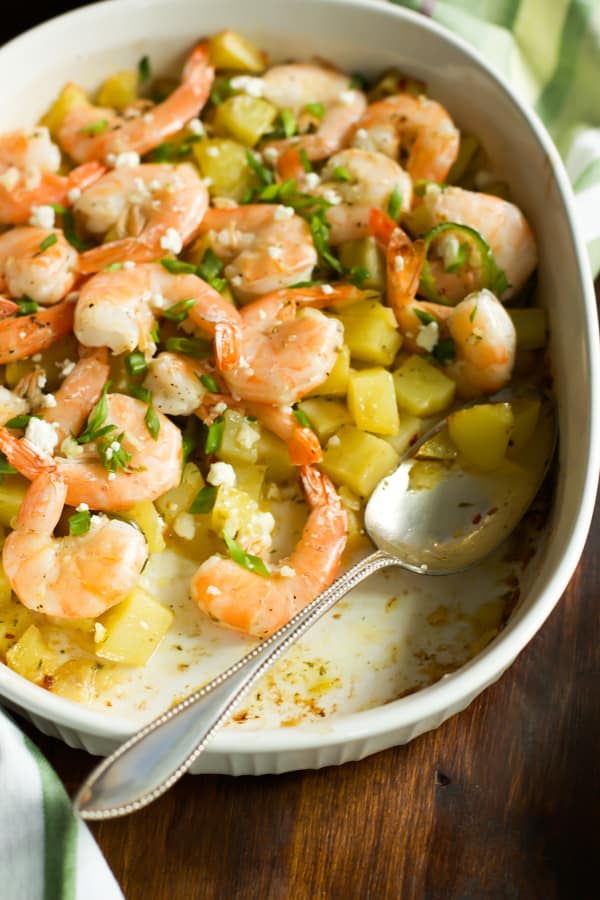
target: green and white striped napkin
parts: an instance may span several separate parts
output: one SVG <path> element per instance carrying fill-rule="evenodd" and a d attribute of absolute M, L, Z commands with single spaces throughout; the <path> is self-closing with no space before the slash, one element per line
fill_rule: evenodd
<path fill-rule="evenodd" d="M 600 272 L 600 2 L 596 0 L 391 0 L 397 4 L 429 16 L 473 45 L 489 63 L 503 75 L 520 99 L 536 111 L 548 129 L 561 154 L 574 189 L 580 234 L 587 245 L 594 277 Z"/>
<path fill-rule="evenodd" d="M 428 15 L 470 43 L 506 78 L 520 98 L 537 110 L 559 148 L 575 191 L 580 231 L 588 246 L 594 276 L 600 271 L 600 3 L 595 0 L 391 0 L 399 5 Z M 72 816 L 69 800 L 56 774 L 39 752 L 0 710 L 0 792 L 2 814 L 0 820 L 0 895 L 5 900 L 112 900 L 123 896 L 87 828 Z"/>
<path fill-rule="evenodd" d="M 59 779 L 46 760 L 29 739 L 23 735 L 9 717 L 0 710 L 0 897 L 4 900 L 123 900 L 123 896 L 100 850 L 83 822 L 73 816 L 69 799 Z"/>

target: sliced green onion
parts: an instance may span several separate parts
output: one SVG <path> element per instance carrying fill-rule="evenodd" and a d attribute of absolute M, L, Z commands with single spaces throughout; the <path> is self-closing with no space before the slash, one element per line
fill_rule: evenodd
<path fill-rule="evenodd" d="M 219 105 L 234 94 L 235 90 L 231 85 L 229 78 L 225 78 L 216 80 L 212 88 L 210 95 L 210 101 L 215 105 Z"/>
<path fill-rule="evenodd" d="M 144 419 L 147 429 L 150 434 L 155 441 L 157 440 L 160 432 L 160 419 L 152 403 L 149 403 Z"/>
<path fill-rule="evenodd" d="M 200 514 L 207 514 L 212 510 L 215 503 L 218 491 L 218 487 L 211 485 L 206 485 L 201 489 L 192 502 L 189 512 L 195 515 Z"/>
<path fill-rule="evenodd" d="M 325 116 L 325 107 L 322 103 L 318 102 L 313 102 L 306 104 L 305 109 L 309 114 L 316 118 L 321 119 Z"/>
<path fill-rule="evenodd" d="M 102 119 L 80 129 L 78 133 L 85 135 L 99 135 L 103 133 L 108 127 L 109 123 L 107 119 Z"/>
<path fill-rule="evenodd" d="M 125 367 L 129 375 L 135 376 L 146 371 L 148 367 L 144 354 L 140 351 L 133 351 L 125 357 L 124 364 L 125 362 Z"/>
<path fill-rule="evenodd" d="M 171 352 L 179 352 L 197 359 L 206 359 L 211 355 L 212 351 L 211 343 L 201 338 L 175 337 L 171 337 L 166 340 L 166 349 Z"/>
<path fill-rule="evenodd" d="M 356 72 L 352 74 L 348 87 L 350 89 L 366 90 L 368 86 L 368 80 L 364 74 Z"/>
<path fill-rule="evenodd" d="M 151 66 L 149 58 L 146 54 L 139 60 L 138 67 L 138 79 L 140 84 L 147 82 L 151 76 Z"/>
<path fill-rule="evenodd" d="M 343 267 L 339 260 L 332 254 L 329 242 L 329 228 L 323 217 L 318 215 L 313 215 L 310 221 L 310 227 L 313 240 L 316 249 L 320 257 L 332 268 L 342 275 Z"/>
<path fill-rule="evenodd" d="M 66 207 L 60 204 L 49 204 L 54 211 L 57 215 L 63 215 L 68 211 Z"/>
<path fill-rule="evenodd" d="M 12 418 L 5 423 L 5 427 L 17 429 L 26 429 L 29 422 L 32 417 L 31 415 L 19 415 Z"/>
<path fill-rule="evenodd" d="M 200 381 L 207 390 L 212 393 L 220 393 L 220 389 L 219 385 L 217 381 L 214 377 L 204 374 L 200 375 Z"/>
<path fill-rule="evenodd" d="M 291 289 L 304 288 L 320 286 L 323 282 L 316 280 L 306 280 L 304 281 L 300 281 L 293 284 L 288 287 Z"/>
<path fill-rule="evenodd" d="M 160 325 L 158 321 L 159 320 L 155 320 L 150 332 L 150 337 L 152 341 L 156 344 L 158 344 L 160 340 Z"/>
<path fill-rule="evenodd" d="M 163 315 L 168 319 L 175 322 L 180 323 L 187 319 L 189 310 L 196 304 L 196 298 L 190 298 L 179 301 L 164 311 Z"/>
<path fill-rule="evenodd" d="M 63 232 L 66 239 L 78 252 L 83 252 L 91 247 L 91 244 L 83 240 L 77 235 L 74 217 L 72 210 L 66 209 L 63 214 Z"/>
<path fill-rule="evenodd" d="M 208 428 L 205 444 L 205 454 L 213 454 L 220 448 L 222 440 L 225 424 L 224 418 L 220 415 Z"/>
<path fill-rule="evenodd" d="M 32 314 L 40 310 L 37 302 L 26 296 L 22 298 L 14 301 L 18 306 L 19 308 L 15 315 L 19 317 Z"/>
<path fill-rule="evenodd" d="M 332 176 L 333 180 L 341 182 L 348 182 L 352 179 L 348 170 L 345 166 L 337 166 L 333 169 Z"/>
<path fill-rule="evenodd" d="M 256 556 L 246 553 L 236 541 L 228 535 L 227 531 L 223 528 L 222 535 L 230 555 L 231 559 L 239 565 L 264 577 L 269 577 L 269 572 L 263 560 Z"/>
<path fill-rule="evenodd" d="M 222 291 L 226 284 L 226 279 L 220 277 L 224 267 L 223 263 L 209 246 L 204 253 L 200 264 L 197 268 L 197 275 L 205 281 L 217 291 Z"/>
<path fill-rule="evenodd" d="M 170 257 L 162 257 L 160 262 L 166 270 L 172 274 L 196 274 L 196 268 L 193 264 L 177 259 Z"/>
<path fill-rule="evenodd" d="M 427 311 L 414 307 L 414 312 L 418 319 L 425 325 L 429 324 L 436 321 L 435 317 Z"/>
<path fill-rule="evenodd" d="M 103 466 L 108 472 L 115 473 L 120 469 L 127 472 L 131 472 L 129 465 L 132 455 L 123 448 L 122 443 L 125 436 L 124 432 L 116 436 L 112 435 L 96 442 L 96 446 Z M 117 448 L 113 446 L 115 443 L 119 445 Z M 109 426 L 109 428 L 115 429 L 115 426 Z"/>
<path fill-rule="evenodd" d="M 371 273 L 366 267 L 360 266 L 352 266 L 348 273 L 349 280 L 352 284 L 360 289 L 362 287 L 365 280 L 370 277 Z"/>
<path fill-rule="evenodd" d="M 164 142 L 159 144 L 153 149 L 148 158 L 152 162 L 162 163 L 165 162 L 172 162 L 175 158 L 177 154 L 177 147 L 171 142 Z"/>
<path fill-rule="evenodd" d="M 471 322 L 473 322 L 476 316 L 478 309 L 478 303 L 476 302 L 469 316 L 470 323 Z"/>
<path fill-rule="evenodd" d="M 92 442 L 116 429 L 114 425 L 102 426 L 108 414 L 108 405 L 107 394 L 110 384 L 107 380 L 103 388 L 99 399 L 90 412 L 85 429 L 76 439 L 78 444 L 83 444 Z"/>
<path fill-rule="evenodd" d="M 312 165 L 309 159 L 305 148 L 301 147 L 298 152 L 301 164 L 305 173 L 309 173 L 313 171 Z"/>
<path fill-rule="evenodd" d="M 194 416 L 190 416 L 187 420 L 182 435 L 182 455 L 183 467 L 187 463 L 188 459 L 199 443 L 203 428 L 202 423 Z"/>
<path fill-rule="evenodd" d="M 307 428 L 312 428 L 311 422 L 303 410 L 299 408 L 293 408 L 293 414 L 296 419 L 302 427 Z"/>
<path fill-rule="evenodd" d="M 87 533 L 90 529 L 91 523 L 91 514 L 89 510 L 82 510 L 70 516 L 68 521 L 69 523 L 69 532 L 70 536 L 80 536 Z"/>
<path fill-rule="evenodd" d="M 56 233 L 51 233 L 40 243 L 39 248 L 40 254 L 54 245 L 58 242 L 58 238 Z"/>
<path fill-rule="evenodd" d="M 451 339 L 447 339 L 438 342 L 433 349 L 432 354 L 437 361 L 442 364 L 452 361 L 456 358 L 455 342 Z"/>
<path fill-rule="evenodd" d="M 251 151 L 246 151 L 246 159 L 249 166 L 263 185 L 269 185 L 273 184 L 275 180 L 273 172 L 268 168 L 259 162 Z"/>
<path fill-rule="evenodd" d="M 395 221 L 397 221 L 402 209 L 403 197 L 398 185 L 396 185 L 389 198 L 387 206 L 387 210 L 389 217 Z"/>
<path fill-rule="evenodd" d="M 288 109 L 281 110 L 280 116 L 285 137 L 289 138 L 295 135 L 298 130 L 297 122 L 293 113 Z"/>
<path fill-rule="evenodd" d="M 152 403 L 152 395 L 151 391 L 141 385 L 131 384 L 128 387 L 131 394 L 137 399 L 145 403 L 150 404 Z"/>

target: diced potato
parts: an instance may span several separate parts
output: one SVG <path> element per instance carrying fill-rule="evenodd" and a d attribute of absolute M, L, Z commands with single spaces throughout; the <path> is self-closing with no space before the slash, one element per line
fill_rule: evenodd
<path fill-rule="evenodd" d="M 515 327 L 517 338 L 517 346 L 519 350 L 535 350 L 542 349 L 546 346 L 547 338 L 547 318 L 546 311 L 539 307 L 520 309 L 507 309 Z"/>
<path fill-rule="evenodd" d="M 254 182 L 254 175 L 247 161 L 247 149 L 241 144 L 226 138 L 205 139 L 193 145 L 193 152 L 203 176 L 210 179 L 209 192 L 214 196 L 228 197 L 239 202 Z"/>
<path fill-rule="evenodd" d="M 269 101 L 241 94 L 229 98 L 217 107 L 213 123 L 216 134 L 229 136 L 248 147 L 254 147 L 263 135 L 271 131 L 278 113 L 276 108 Z"/>
<path fill-rule="evenodd" d="M 184 467 L 181 481 L 178 486 L 168 491 L 155 501 L 156 509 L 170 526 L 179 513 L 188 511 L 195 497 L 204 486 L 204 479 L 197 465 L 189 461 Z"/>
<path fill-rule="evenodd" d="M 211 527 L 216 534 L 221 535 L 224 528 L 231 537 L 235 537 L 241 529 L 245 526 L 252 515 L 258 511 L 258 504 L 243 491 L 235 487 L 220 484 L 213 508 L 210 515 Z"/>
<path fill-rule="evenodd" d="M 123 512 L 123 518 L 138 525 L 145 537 L 148 545 L 149 554 L 158 553 L 165 549 L 164 532 L 165 524 L 152 501 L 146 500 L 140 502 L 130 509 Z"/>
<path fill-rule="evenodd" d="M 47 646 L 38 628 L 34 625 L 30 625 L 23 633 L 15 644 L 7 650 L 6 655 L 7 665 L 24 678 L 35 683 L 41 683 L 57 669 L 60 663 L 60 659 L 57 653 Z"/>
<path fill-rule="evenodd" d="M 335 483 L 345 485 L 361 497 L 368 497 L 381 479 L 392 472 L 397 466 L 399 457 L 393 448 L 384 440 L 362 431 L 351 425 L 343 425 L 334 436 L 340 440 L 334 443 L 330 440 L 324 452 L 322 467 Z"/>
<path fill-rule="evenodd" d="M 49 130 L 52 137 L 56 139 L 58 136 L 58 132 L 66 116 L 72 109 L 83 106 L 89 106 L 90 102 L 84 90 L 77 85 L 70 82 L 65 85 L 56 99 L 40 120 L 40 125 L 46 126 Z"/>
<path fill-rule="evenodd" d="M 21 636 L 25 631 L 33 622 L 33 614 L 18 601 L 9 596 L 8 599 L 4 599 L 0 608 L 0 656 L 4 657 L 7 651 Z"/>
<path fill-rule="evenodd" d="M 333 367 L 331 371 L 323 383 L 313 390 L 309 396 L 343 396 L 346 394 L 350 369 L 350 349 L 345 343 L 338 354 Z"/>
<path fill-rule="evenodd" d="M 444 427 L 436 434 L 420 447 L 416 455 L 420 459 L 448 460 L 452 460 L 456 458 L 458 450 L 451 440 L 449 435 L 448 428 Z"/>
<path fill-rule="evenodd" d="M 11 601 L 12 592 L 10 583 L 2 565 L 0 564 L 0 611 L 4 605 L 8 605 Z"/>
<path fill-rule="evenodd" d="M 352 423 L 352 418 L 347 406 L 342 402 L 330 399 L 315 398 L 302 401 L 298 405 L 308 418 L 321 443 L 325 443 L 341 425 Z"/>
<path fill-rule="evenodd" d="M 372 235 L 368 237 L 341 242 L 338 247 L 338 256 L 343 265 L 348 269 L 358 267 L 367 270 L 369 274 L 362 283 L 362 288 L 371 288 L 383 292 L 386 284 L 386 267 L 385 258 Z"/>
<path fill-rule="evenodd" d="M 131 665 L 144 665 L 156 649 L 172 623 L 173 613 L 142 588 L 136 587 L 127 598 L 101 616 L 98 620 L 105 630 L 102 640 L 97 644 L 96 655 L 101 658 Z"/>
<path fill-rule="evenodd" d="M 447 409 L 453 401 L 456 387 L 455 383 L 442 372 L 422 357 L 413 354 L 405 360 L 393 374 L 398 406 L 415 416 L 429 416 Z"/>
<path fill-rule="evenodd" d="M 267 55 L 254 46 L 249 40 L 234 30 L 225 30 L 213 36 L 210 42 L 210 62 L 218 69 L 237 71 L 258 72 L 263 71 L 267 64 Z"/>
<path fill-rule="evenodd" d="M 73 335 L 63 337 L 42 351 L 39 366 L 43 368 L 47 375 L 46 391 L 54 392 L 59 386 L 63 379 L 61 374 L 62 364 L 66 359 L 76 363 L 79 357 L 77 340 Z M 21 378 L 33 371 L 36 365 L 31 358 L 26 360 L 18 360 L 8 363 L 5 368 L 5 378 L 7 387 L 14 388 Z"/>
<path fill-rule="evenodd" d="M 52 692 L 72 701 L 90 705 L 96 695 L 96 680 L 100 664 L 96 660 L 80 659 L 71 659 L 58 668 L 53 674 L 51 688 Z"/>
<path fill-rule="evenodd" d="M 506 454 L 514 420 L 512 409 L 509 403 L 481 404 L 455 412 L 448 418 L 448 427 L 450 438 L 466 462 L 481 471 L 492 471 L 498 467 Z"/>
<path fill-rule="evenodd" d="M 416 460 L 411 466 L 409 474 L 409 489 L 414 491 L 431 489 L 437 485 L 445 475 L 446 471 L 446 466 L 442 461 L 436 460 Z"/>
<path fill-rule="evenodd" d="M 348 387 L 348 408 L 358 428 L 383 435 L 396 433 L 399 428 L 399 418 L 393 378 L 390 372 L 386 369 L 378 367 L 354 372 L 350 375 Z"/>
<path fill-rule="evenodd" d="M 262 429 L 261 435 L 258 447 L 258 462 L 266 466 L 265 476 L 267 480 L 282 483 L 295 479 L 297 475 L 297 468 L 291 464 L 287 446 L 284 441 L 274 435 L 266 429 Z"/>
<path fill-rule="evenodd" d="M 220 448 L 215 454 L 221 459 L 232 464 L 243 463 L 252 463 L 257 461 L 258 453 L 258 445 L 261 434 L 260 426 L 256 422 L 250 421 L 241 413 L 232 409 L 227 409 L 224 414 L 224 428 Z"/>
<path fill-rule="evenodd" d="M 0 483 L 0 524 L 4 526 L 11 526 L 25 496 L 29 483 L 25 478 L 20 475 L 8 475 L 3 477 Z"/>
<path fill-rule="evenodd" d="M 99 90 L 97 100 L 97 106 L 113 108 L 120 111 L 131 105 L 137 99 L 138 81 L 138 74 L 136 70 L 123 70 L 113 74 L 106 79 Z"/>
<path fill-rule="evenodd" d="M 242 464 L 238 463 L 235 467 L 236 477 L 236 484 L 239 489 L 247 494 L 254 500 L 258 502 L 261 496 L 265 477 L 266 466 L 254 464 Z"/>
<path fill-rule="evenodd" d="M 541 401 L 538 397 L 525 398 L 515 398 L 511 403 L 514 420 L 508 446 L 507 455 L 511 458 L 516 458 L 527 445 L 535 433 L 541 410 Z"/>
<path fill-rule="evenodd" d="M 403 454 L 425 430 L 423 421 L 419 418 L 403 412 L 400 416 L 399 426 L 397 432 L 391 435 L 383 436 L 384 440 L 390 444 L 399 455 Z"/>
<path fill-rule="evenodd" d="M 344 342 L 349 348 L 351 357 L 360 361 L 386 366 L 391 365 L 402 344 L 402 339 L 392 310 L 375 300 L 365 300 L 351 305 L 339 315 L 344 327 Z"/>

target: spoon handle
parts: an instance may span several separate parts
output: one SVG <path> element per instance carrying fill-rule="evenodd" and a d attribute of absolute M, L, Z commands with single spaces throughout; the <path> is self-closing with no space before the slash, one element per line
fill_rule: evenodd
<path fill-rule="evenodd" d="M 287 623 L 252 649 L 249 653 L 207 684 L 145 726 L 96 767 L 83 784 L 73 802 L 74 808 L 84 819 L 101 820 L 118 817 L 143 808 L 170 788 L 188 769 L 204 749 L 210 738 L 228 717 L 232 709 L 256 682 L 323 614 L 329 610 L 350 590 L 379 569 L 399 564 L 397 559 L 379 549 L 354 565 Z"/>

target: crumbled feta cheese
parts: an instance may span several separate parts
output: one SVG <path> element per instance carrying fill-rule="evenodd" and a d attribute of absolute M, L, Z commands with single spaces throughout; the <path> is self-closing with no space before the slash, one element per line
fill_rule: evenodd
<path fill-rule="evenodd" d="M 76 508 L 77 513 L 78 512 L 89 511 L 89 506 L 86 502 L 81 502 Z"/>
<path fill-rule="evenodd" d="M 46 386 L 47 380 L 47 374 L 43 371 L 38 371 L 36 377 L 36 381 L 38 388 L 42 389 Z"/>
<path fill-rule="evenodd" d="M 276 501 L 281 500 L 281 492 L 279 486 L 274 482 L 269 482 L 266 492 L 266 499 Z"/>
<path fill-rule="evenodd" d="M 278 160 L 280 155 L 280 151 L 274 147 L 267 147 L 263 152 L 263 156 L 265 160 L 269 163 L 274 165 Z"/>
<path fill-rule="evenodd" d="M 320 177 L 317 173 L 313 172 L 308 172 L 305 177 L 305 181 L 307 188 L 312 189 L 316 188 L 320 183 Z"/>
<path fill-rule="evenodd" d="M 165 250 L 170 251 L 177 255 L 182 251 L 183 243 L 180 233 L 170 226 L 160 240 L 160 246 Z"/>
<path fill-rule="evenodd" d="M 430 183 L 426 185 L 424 197 L 436 200 L 441 194 L 442 190 L 439 184 L 434 183 Z"/>
<path fill-rule="evenodd" d="M 258 98 L 263 96 L 265 91 L 265 87 L 263 79 L 250 76 L 241 75 L 230 78 L 230 85 L 235 90 L 243 91 L 250 96 Z"/>
<path fill-rule="evenodd" d="M 210 596 L 218 596 L 222 593 L 220 589 L 214 585 L 209 585 L 206 589 L 206 594 Z"/>
<path fill-rule="evenodd" d="M 158 179 L 156 178 L 151 180 L 148 184 L 148 189 L 151 191 L 155 191 L 160 190 L 162 186 L 162 182 Z"/>
<path fill-rule="evenodd" d="M 32 206 L 29 221 L 29 225 L 36 226 L 43 228 L 53 228 L 55 223 L 55 212 L 52 206 L 48 205 Z"/>
<path fill-rule="evenodd" d="M 245 449 L 251 449 L 260 439 L 260 435 L 259 431 L 251 426 L 247 421 L 243 421 L 240 426 L 237 433 L 236 442 L 239 446 Z"/>
<path fill-rule="evenodd" d="M 52 455 L 58 443 L 58 438 L 55 429 L 48 422 L 36 417 L 32 417 L 29 421 L 25 433 L 25 438 L 38 450 L 43 454 Z"/>
<path fill-rule="evenodd" d="M 115 480 L 116 476 L 116 473 L 112 472 L 109 472 L 107 476 L 108 480 L 111 481 Z"/>
<path fill-rule="evenodd" d="M 123 264 L 123 269 L 127 271 L 134 269 L 136 264 L 135 261 L 131 260 L 126 260 Z"/>
<path fill-rule="evenodd" d="M 323 198 L 333 205 L 339 205 L 341 202 L 341 198 L 339 194 L 335 190 L 331 189 L 326 189 L 323 193 Z"/>
<path fill-rule="evenodd" d="M 362 141 L 366 140 L 368 138 L 368 134 L 367 130 L 363 128 L 359 128 L 355 133 L 355 139 Z"/>
<path fill-rule="evenodd" d="M 154 117 L 153 113 L 149 112 L 145 112 L 142 117 L 144 122 L 148 124 L 153 122 L 154 118 Z"/>
<path fill-rule="evenodd" d="M 193 540 L 195 533 L 195 522 L 194 517 L 191 513 L 183 512 L 177 515 L 173 523 L 173 529 L 178 536 L 186 540 Z"/>
<path fill-rule="evenodd" d="M 106 461 L 108 461 L 112 460 L 114 453 L 112 447 L 108 447 L 105 451 L 105 457 Z"/>
<path fill-rule="evenodd" d="M 23 171 L 24 179 L 24 186 L 26 190 L 34 190 L 41 184 L 41 170 L 36 166 L 26 166 Z"/>
<path fill-rule="evenodd" d="M 328 444 L 327 442 L 327 447 L 336 447 L 340 445 L 341 442 L 340 437 L 334 434 L 329 439 Z"/>
<path fill-rule="evenodd" d="M 213 146 L 208 147 L 206 151 L 207 156 L 215 158 L 218 157 L 220 152 L 218 147 L 217 147 L 213 145 Z"/>
<path fill-rule="evenodd" d="M 209 177 L 203 177 L 202 182 L 206 188 L 207 188 L 211 187 L 213 183 L 213 179 Z"/>
<path fill-rule="evenodd" d="M 94 622 L 94 643 L 102 643 L 106 637 L 107 631 L 106 627 L 100 622 Z"/>
<path fill-rule="evenodd" d="M 50 393 L 43 396 L 41 403 L 42 408 L 53 408 L 57 406 L 57 402 L 55 396 Z"/>
<path fill-rule="evenodd" d="M 394 260 L 394 268 L 396 272 L 400 272 L 404 270 L 405 264 L 405 260 L 401 255 L 397 255 Z"/>
<path fill-rule="evenodd" d="M 115 440 L 110 445 L 110 449 L 112 449 L 114 453 L 115 452 L 119 452 L 121 448 L 121 445 L 119 441 Z"/>
<path fill-rule="evenodd" d="M 133 168 L 140 165 L 140 157 L 138 153 L 134 151 L 128 151 L 117 154 L 114 158 L 114 163 L 112 163 L 115 168 Z M 107 161 L 110 163 L 107 156 Z"/>
<path fill-rule="evenodd" d="M 225 412 L 227 408 L 227 404 L 222 401 L 220 401 L 214 405 L 213 410 L 217 415 L 220 415 Z"/>
<path fill-rule="evenodd" d="M 294 577 L 296 574 L 296 570 L 288 565 L 284 565 L 279 569 L 279 574 L 283 577 Z"/>
<path fill-rule="evenodd" d="M 9 192 L 13 190 L 19 182 L 20 176 L 19 170 L 14 166 L 9 166 L 0 176 L 0 182 Z"/>
<path fill-rule="evenodd" d="M 211 464 L 207 477 L 207 482 L 215 486 L 223 485 L 234 486 L 236 482 L 236 477 L 234 468 L 230 464 L 223 462 L 218 462 Z"/>
<path fill-rule="evenodd" d="M 59 375 L 64 378 L 72 372 L 75 367 L 76 363 L 67 358 L 62 361 L 57 361 L 55 364 L 59 371 Z"/>
<path fill-rule="evenodd" d="M 42 359 L 42 355 L 41 353 L 37 353 L 32 356 L 32 361 L 36 362 L 40 362 Z"/>
<path fill-rule="evenodd" d="M 341 92 L 339 96 L 340 102 L 345 105 L 350 105 L 354 100 L 356 96 L 356 92 L 350 89 Z"/>
<path fill-rule="evenodd" d="M 76 202 L 80 198 L 81 194 L 81 189 L 76 187 L 69 189 L 67 195 L 68 201 L 72 204 Z"/>
<path fill-rule="evenodd" d="M 270 257 L 275 260 L 281 260 L 283 256 L 283 251 L 281 247 L 275 246 L 271 246 L 267 248 L 267 252 Z"/>
<path fill-rule="evenodd" d="M 60 446 L 60 455 L 68 459 L 74 459 L 82 456 L 84 452 L 84 448 L 80 445 L 77 442 L 74 438 L 69 435 L 62 442 Z"/>
<path fill-rule="evenodd" d="M 325 284 L 321 285 L 321 290 L 323 294 L 330 295 L 334 293 L 334 288 L 329 284 Z"/>
<path fill-rule="evenodd" d="M 193 118 L 188 121 L 187 125 L 187 129 L 193 134 L 199 136 L 203 136 L 205 133 L 205 129 L 203 124 L 199 118 Z"/>
<path fill-rule="evenodd" d="M 427 324 L 421 327 L 416 339 L 416 344 L 424 349 L 428 352 L 431 352 L 438 342 L 439 338 L 439 328 L 438 323 L 434 321 Z"/>
<path fill-rule="evenodd" d="M 291 218 L 294 216 L 294 212 L 293 208 L 283 205 L 278 205 L 275 210 L 274 215 L 274 219 L 277 221 L 283 221 Z"/>

